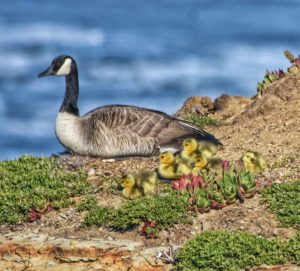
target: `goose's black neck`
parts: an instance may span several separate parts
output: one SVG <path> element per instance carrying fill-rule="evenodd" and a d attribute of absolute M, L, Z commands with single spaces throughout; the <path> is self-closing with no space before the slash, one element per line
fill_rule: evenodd
<path fill-rule="evenodd" d="M 78 73 L 77 67 L 75 62 L 73 61 L 72 61 L 70 74 L 65 77 L 66 86 L 66 90 L 63 102 L 59 112 L 66 112 L 74 115 L 79 116 L 79 111 L 77 105 L 78 96 L 79 92 Z"/>

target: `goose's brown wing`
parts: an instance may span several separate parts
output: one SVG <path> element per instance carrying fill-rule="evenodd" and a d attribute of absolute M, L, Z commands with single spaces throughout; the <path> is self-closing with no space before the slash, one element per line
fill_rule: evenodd
<path fill-rule="evenodd" d="M 137 136 L 141 138 L 154 138 L 157 142 L 158 146 L 173 145 L 181 144 L 183 139 L 190 137 L 203 140 L 207 140 L 216 144 L 221 144 L 215 137 L 194 125 L 188 122 L 170 116 L 162 112 L 138 107 L 118 105 L 111 106 L 107 106 L 98 108 L 84 115 L 83 118 L 91 118 L 95 120 L 99 120 L 106 128 L 112 131 L 117 136 L 127 135 Z"/>

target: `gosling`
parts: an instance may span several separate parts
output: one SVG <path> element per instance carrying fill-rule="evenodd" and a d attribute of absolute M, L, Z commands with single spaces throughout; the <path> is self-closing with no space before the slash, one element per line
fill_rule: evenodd
<path fill-rule="evenodd" d="M 260 153 L 252 151 L 246 151 L 242 156 L 240 160 L 242 161 L 246 169 L 252 173 L 259 173 L 263 171 L 268 167 L 267 163 L 265 159 Z"/>
<path fill-rule="evenodd" d="M 127 199 L 135 199 L 143 196 L 143 192 L 140 188 L 138 184 L 136 179 L 131 175 L 124 175 L 121 179 L 121 184 L 123 188 L 122 195 Z"/>
<path fill-rule="evenodd" d="M 162 178 L 169 179 L 179 179 L 184 175 L 190 174 L 191 173 L 191 169 L 189 165 L 186 162 L 179 158 L 175 158 L 174 154 L 171 152 L 167 151 L 160 154 L 160 164 L 158 170 L 159 174 Z"/>

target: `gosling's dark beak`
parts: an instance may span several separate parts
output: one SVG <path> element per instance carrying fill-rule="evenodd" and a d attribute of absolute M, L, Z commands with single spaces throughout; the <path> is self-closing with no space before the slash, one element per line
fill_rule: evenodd
<path fill-rule="evenodd" d="M 55 75 L 55 73 L 54 73 L 52 65 L 50 65 L 46 70 L 39 74 L 38 75 L 39 78 L 42 77 Z"/>

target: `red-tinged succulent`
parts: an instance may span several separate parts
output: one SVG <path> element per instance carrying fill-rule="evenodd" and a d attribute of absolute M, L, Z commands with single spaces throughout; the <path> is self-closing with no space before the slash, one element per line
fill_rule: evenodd
<path fill-rule="evenodd" d="M 29 222 L 33 222 L 37 220 L 41 219 L 41 213 L 35 209 L 32 209 L 29 215 L 28 220 Z"/>
<path fill-rule="evenodd" d="M 174 190 L 179 191 L 187 191 L 191 193 L 193 193 L 195 190 L 204 188 L 208 186 L 208 182 L 203 179 L 202 176 L 194 176 L 190 174 L 191 175 L 186 175 L 182 176 L 179 180 L 176 180 L 172 181 L 171 185 Z"/>
<path fill-rule="evenodd" d="M 225 207 L 226 204 L 225 203 L 221 204 L 217 201 L 213 200 L 212 201 L 211 199 L 210 204 L 211 209 L 214 209 L 219 210 Z"/>
<path fill-rule="evenodd" d="M 222 166 L 224 171 L 228 171 L 230 168 L 230 161 L 228 161 L 224 160 L 223 162 L 222 160 Z"/>
<path fill-rule="evenodd" d="M 145 221 L 142 226 L 140 231 L 140 235 L 145 236 L 147 238 L 153 238 L 157 237 L 157 222 L 153 221 Z"/>
<path fill-rule="evenodd" d="M 184 175 L 178 180 L 176 180 L 172 181 L 171 185 L 174 190 L 179 191 L 186 190 L 187 185 L 190 183 L 189 176 L 185 175 Z"/>
<path fill-rule="evenodd" d="M 48 204 L 43 210 L 33 209 L 31 211 L 28 217 L 28 221 L 31 222 L 33 222 L 37 220 L 41 219 L 42 215 L 46 214 L 54 210 L 54 207 L 50 204 Z"/>

